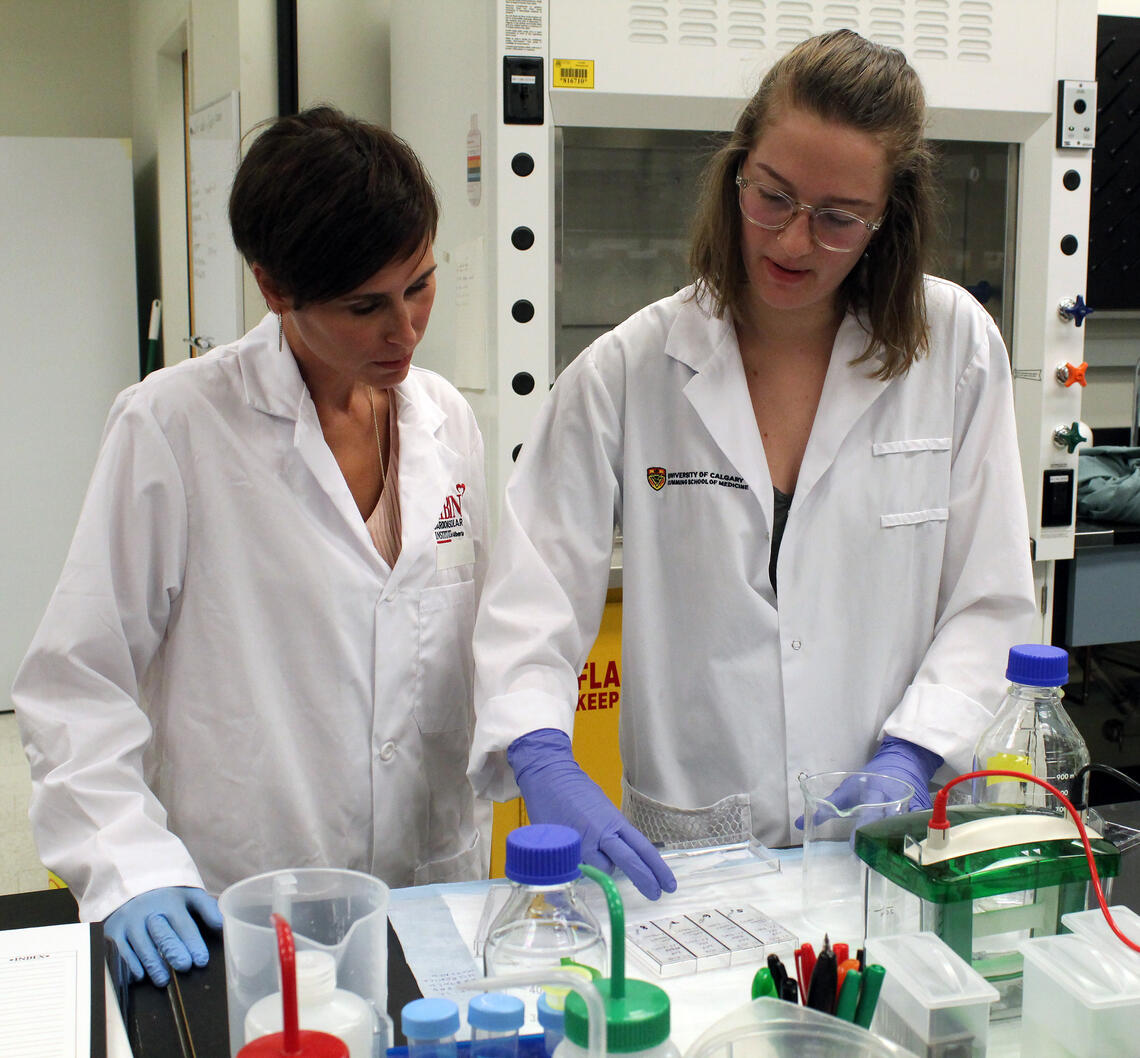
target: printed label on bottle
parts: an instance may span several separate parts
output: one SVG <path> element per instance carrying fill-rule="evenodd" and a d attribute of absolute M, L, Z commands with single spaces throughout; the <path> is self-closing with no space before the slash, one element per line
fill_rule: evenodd
<path fill-rule="evenodd" d="M 985 770 L 996 770 L 1015 771 L 1029 775 L 1033 774 L 1032 764 L 1027 756 L 1020 754 L 1001 753 L 993 755 L 986 760 Z M 987 776 L 986 781 L 986 786 L 1017 781 L 1011 777 L 1003 776 Z"/>

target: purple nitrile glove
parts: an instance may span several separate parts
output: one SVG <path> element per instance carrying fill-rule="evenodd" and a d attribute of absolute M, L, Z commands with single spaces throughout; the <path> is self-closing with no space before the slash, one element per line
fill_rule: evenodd
<path fill-rule="evenodd" d="M 530 732 L 512 742 L 507 751 L 507 757 L 525 801 L 528 815 L 533 823 L 558 823 L 576 829 L 582 838 L 582 862 L 611 873 L 615 867 L 621 869 L 641 893 L 650 899 L 657 899 L 663 890 L 671 893 L 677 888 L 674 876 L 650 841 L 631 825 L 600 788 L 574 761 L 569 737 L 560 730 L 547 728 Z"/>
<path fill-rule="evenodd" d="M 875 754 L 860 772 L 906 781 L 913 787 L 915 792 L 910 804 L 910 810 L 915 811 L 932 808 L 932 801 L 929 791 L 929 782 L 943 762 L 942 757 L 916 744 L 891 736 L 886 736 Z M 850 778 L 844 781 L 827 800 L 838 809 L 849 809 L 861 802 L 868 803 L 878 799 L 884 802 L 895 800 L 897 796 L 895 789 L 887 784 L 880 791 L 876 789 L 873 781 L 864 783 L 861 779 Z M 803 817 L 799 816 L 794 824 L 797 829 L 803 830 Z M 817 812 L 816 823 L 823 821 Z M 825 816 L 829 818 L 833 815 L 828 809 Z"/>
<path fill-rule="evenodd" d="M 891 736 L 885 736 L 879 749 L 862 771 L 896 778 L 908 782 L 914 787 L 915 793 L 910 805 L 912 812 L 932 808 L 932 800 L 929 790 L 929 782 L 944 760 L 941 756 L 914 743 Z"/>
<path fill-rule="evenodd" d="M 104 935 L 115 942 L 133 980 L 138 981 L 146 974 L 156 986 L 163 987 L 169 982 L 168 965 L 180 972 L 188 971 L 192 965 L 200 967 L 207 965 L 209 952 L 191 912 L 195 912 L 206 926 L 216 931 L 222 929 L 222 918 L 216 899 L 202 889 L 194 887 L 163 887 L 140 894 L 125 902 L 104 921 Z"/>

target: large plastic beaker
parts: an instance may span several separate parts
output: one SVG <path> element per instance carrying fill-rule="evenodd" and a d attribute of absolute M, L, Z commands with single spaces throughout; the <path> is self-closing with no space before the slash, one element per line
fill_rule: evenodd
<path fill-rule="evenodd" d="M 359 872 L 328 868 L 304 868 L 270 872 L 236 882 L 218 897 L 223 920 L 230 1053 L 234 1058 L 244 1043 L 245 1019 L 250 1007 L 259 999 L 280 991 L 276 930 L 269 916 L 276 911 L 290 923 L 297 952 L 313 950 L 331 954 L 336 962 L 336 987 L 356 994 L 371 1004 L 374 1014 L 374 1054 L 391 1045 L 387 1007 L 387 913 L 390 889 L 382 880 Z"/>
<path fill-rule="evenodd" d="M 855 829 L 864 823 L 908 811 L 914 788 L 904 780 L 866 772 L 829 772 L 799 776 L 804 805 L 804 840 L 803 847 L 802 914 L 805 921 L 829 937 L 832 942 L 847 942 L 853 946 L 864 938 L 864 864 L 853 851 Z"/>

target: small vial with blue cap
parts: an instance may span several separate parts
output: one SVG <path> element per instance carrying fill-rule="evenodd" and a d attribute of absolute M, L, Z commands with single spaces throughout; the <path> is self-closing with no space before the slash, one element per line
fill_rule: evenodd
<path fill-rule="evenodd" d="M 440 997 L 415 999 L 404 1006 L 401 1013 L 401 1028 L 407 1040 L 409 1058 L 457 1058 L 456 1036 L 460 1027 L 459 1008 L 454 1001 Z"/>
<path fill-rule="evenodd" d="M 543 1030 L 544 1042 L 544 1052 L 547 1058 L 551 1057 L 564 1036 L 564 1006 L 565 996 L 560 994 L 551 995 L 550 990 L 544 990 L 537 1003 L 537 1018 Z"/>
<path fill-rule="evenodd" d="M 500 992 L 489 992 L 473 996 L 468 1005 L 467 1019 L 471 1032 L 471 1058 L 518 1058 L 519 1032 L 525 1020 L 525 1008 L 522 1000 L 515 996 Z"/>

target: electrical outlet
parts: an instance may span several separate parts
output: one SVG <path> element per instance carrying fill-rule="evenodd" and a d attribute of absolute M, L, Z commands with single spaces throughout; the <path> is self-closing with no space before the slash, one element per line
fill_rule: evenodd
<path fill-rule="evenodd" d="M 1097 82 L 1076 80 L 1059 80 L 1057 124 L 1057 147 L 1063 149 L 1090 149 L 1094 147 L 1095 139 Z"/>

